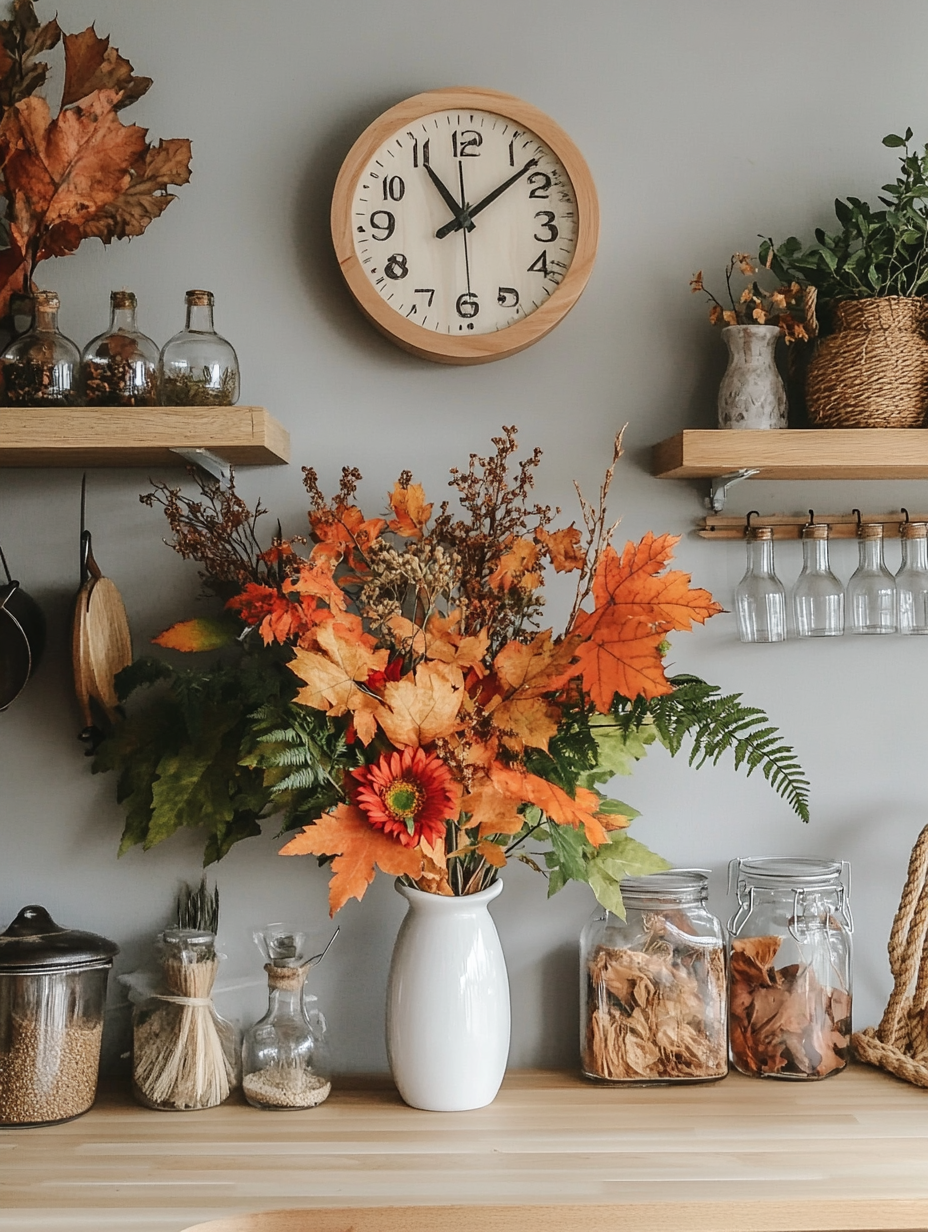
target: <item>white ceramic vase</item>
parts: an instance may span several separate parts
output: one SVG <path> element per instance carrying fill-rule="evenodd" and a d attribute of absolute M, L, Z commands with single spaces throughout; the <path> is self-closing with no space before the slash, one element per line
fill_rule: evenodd
<path fill-rule="evenodd" d="M 723 328 L 722 336 L 729 350 L 728 365 L 719 389 L 718 406 L 719 427 L 725 429 L 774 429 L 787 427 L 787 400 L 785 388 L 775 363 L 775 350 L 780 331 L 776 325 L 736 325 Z"/>
<path fill-rule="evenodd" d="M 423 892 L 396 882 L 396 888 L 409 904 L 394 947 L 387 994 L 386 1035 L 389 1060 L 396 1086 L 407 1105 L 431 1111 L 458 1111 L 482 1107 L 494 1101 L 507 1065 L 510 1039 L 510 1005 L 508 975 L 496 927 L 487 909 L 504 887 L 499 880 L 481 893 L 452 898 Z"/>

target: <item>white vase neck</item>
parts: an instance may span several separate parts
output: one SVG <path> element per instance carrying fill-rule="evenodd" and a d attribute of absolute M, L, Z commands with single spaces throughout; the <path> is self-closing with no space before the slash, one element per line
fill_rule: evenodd
<path fill-rule="evenodd" d="M 438 913 L 452 911 L 467 911 L 484 907 L 501 893 L 503 888 L 503 880 L 497 880 L 484 890 L 474 894 L 461 896 L 450 896 L 428 893 L 406 885 L 397 880 L 394 884 L 396 891 L 407 900 L 414 909 Z"/>

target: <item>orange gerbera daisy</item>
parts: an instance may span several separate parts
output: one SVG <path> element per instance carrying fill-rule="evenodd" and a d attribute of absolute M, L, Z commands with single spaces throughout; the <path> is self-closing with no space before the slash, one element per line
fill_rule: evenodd
<path fill-rule="evenodd" d="M 446 820 L 457 815 L 461 791 L 444 762 L 437 756 L 419 747 L 383 755 L 374 763 L 350 771 L 357 783 L 353 790 L 354 802 L 365 814 L 371 825 L 408 847 L 416 846 L 422 838 L 432 845 L 444 836 Z"/>

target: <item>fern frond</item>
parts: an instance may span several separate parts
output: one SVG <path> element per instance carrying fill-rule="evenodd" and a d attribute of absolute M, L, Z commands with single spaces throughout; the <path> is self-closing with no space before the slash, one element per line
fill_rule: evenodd
<path fill-rule="evenodd" d="M 697 768 L 710 761 L 714 766 L 728 750 L 732 751 L 735 769 L 745 768 L 748 777 L 758 768 L 767 782 L 793 809 L 804 822 L 809 821 L 809 783 L 791 746 L 784 743 L 778 730 L 760 708 L 742 705 L 741 694 L 722 695 L 720 689 L 692 675 L 672 677 L 673 693 L 650 700 L 649 710 L 661 740 L 673 755 L 679 752 L 687 736 L 693 741 L 688 763 Z"/>

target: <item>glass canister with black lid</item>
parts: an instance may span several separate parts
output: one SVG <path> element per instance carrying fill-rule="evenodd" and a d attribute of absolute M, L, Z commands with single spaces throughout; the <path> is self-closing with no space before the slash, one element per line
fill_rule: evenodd
<path fill-rule="evenodd" d="M 730 1034 L 732 1062 L 741 1073 L 766 1078 L 819 1079 L 844 1070 L 850 1054 L 851 1016 L 851 935 L 853 926 L 849 902 L 849 864 L 811 857 L 743 858 L 732 862 L 730 873 L 736 885 L 738 908 L 730 922 Z"/>
<path fill-rule="evenodd" d="M 25 906 L 0 939 L 0 1127 L 12 1127 L 48 1124 L 73 1119 L 91 1108 L 96 1095 L 108 973 L 119 947 L 94 933 L 65 929 L 55 923 L 43 906 Z"/>
<path fill-rule="evenodd" d="M 708 874 L 701 870 L 671 870 L 650 875 L 624 878 L 620 885 L 627 918 L 600 908 L 581 936 L 581 1057 L 583 1074 L 590 1078 L 608 1082 L 639 1083 L 697 1082 L 722 1078 L 727 1072 L 727 989 L 723 927 L 707 908 Z"/>

